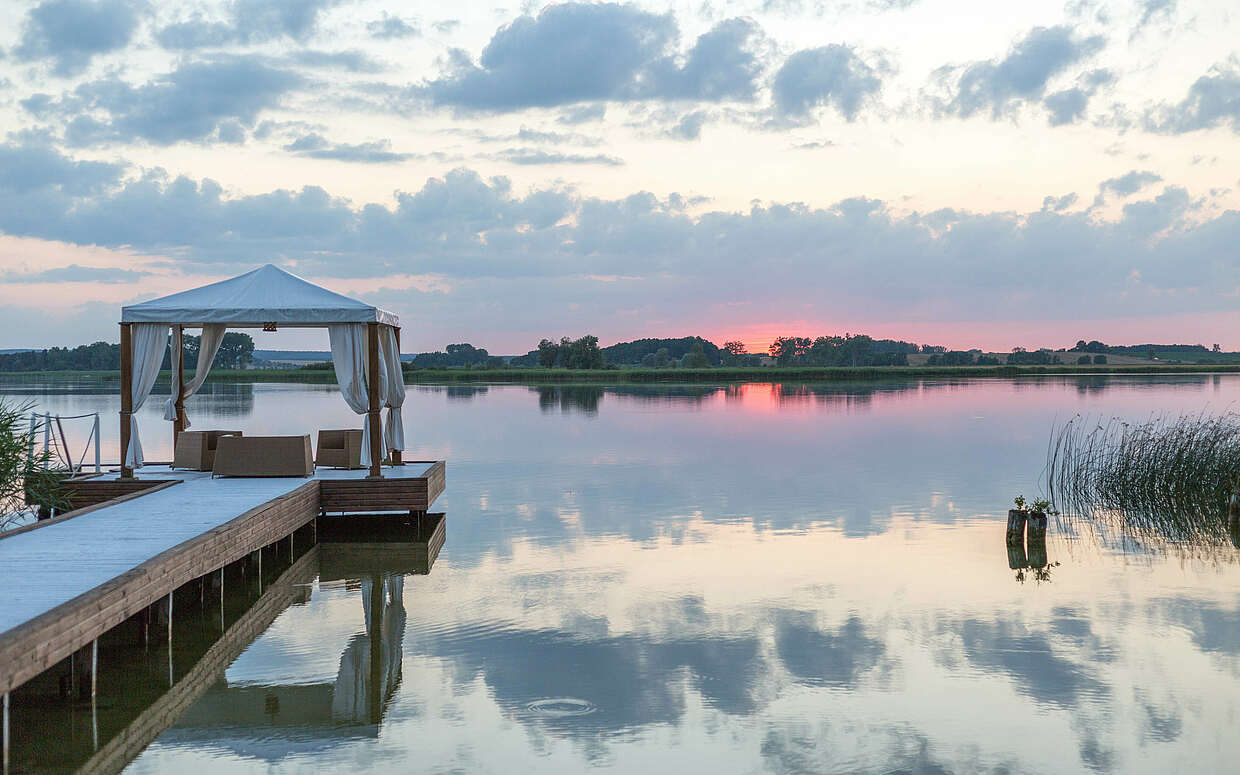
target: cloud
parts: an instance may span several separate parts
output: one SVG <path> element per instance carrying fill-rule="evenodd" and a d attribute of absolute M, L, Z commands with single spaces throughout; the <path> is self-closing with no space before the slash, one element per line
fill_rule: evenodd
<path fill-rule="evenodd" d="M 1048 113 L 1048 121 L 1051 126 L 1058 126 L 1075 123 L 1084 118 L 1089 99 L 1103 86 L 1111 83 L 1115 80 L 1112 72 L 1105 69 L 1098 69 L 1082 74 L 1075 87 L 1048 94 L 1041 103 Z"/>
<path fill-rule="evenodd" d="M 1134 39 L 1149 26 L 1154 23 L 1169 22 L 1173 20 L 1177 9 L 1177 0 L 1139 0 L 1137 7 L 1140 12 L 1140 16 L 1134 25 L 1130 36 L 1130 40 Z"/>
<path fill-rule="evenodd" d="M 1085 91 L 1079 88 L 1073 88 L 1048 95 L 1042 102 L 1049 114 L 1049 122 L 1051 126 L 1058 126 L 1075 122 L 1083 117 L 1088 104 L 1089 96 Z"/>
<path fill-rule="evenodd" d="M 686 140 L 696 140 L 700 138 L 701 129 L 710 117 L 709 112 L 700 110 L 688 113 L 681 117 L 672 128 L 668 130 L 667 134 L 675 139 Z"/>
<path fill-rule="evenodd" d="M 605 102 L 571 107 L 563 111 L 557 118 L 557 123 L 568 125 L 574 125 L 602 120 L 605 116 L 606 110 Z"/>
<path fill-rule="evenodd" d="M 413 154 L 392 152 L 389 141 L 385 140 L 354 144 L 329 143 L 321 134 L 311 133 L 302 136 L 290 143 L 283 146 L 283 149 L 301 157 L 317 159 L 373 164 L 401 162 L 412 158 Z"/>
<path fill-rule="evenodd" d="M 1075 193 L 1071 193 L 1058 197 L 1048 196 L 1043 199 L 1042 211 L 1061 212 L 1066 210 L 1076 204 L 1080 197 Z"/>
<path fill-rule="evenodd" d="M 800 683 L 841 688 L 855 688 L 862 675 L 876 665 L 886 652 L 882 641 L 869 636 L 864 623 L 858 616 L 851 616 L 836 632 L 822 632 L 810 616 L 796 612 L 782 612 L 777 618 L 775 633 L 776 650 L 783 665 Z"/>
<path fill-rule="evenodd" d="M 853 121 L 865 103 L 879 93 L 882 85 L 880 71 L 863 61 L 850 46 L 832 44 L 823 47 L 798 51 L 787 58 L 775 75 L 772 87 L 773 111 L 778 120 L 807 124 L 812 111 L 819 107 L 832 107 L 848 121 Z"/>
<path fill-rule="evenodd" d="M 152 273 L 144 271 L 115 268 L 91 267 L 72 264 L 66 266 L 31 272 L 7 272 L 0 279 L 7 283 L 47 283 L 84 282 L 104 284 L 125 284 L 134 283 Z"/>
<path fill-rule="evenodd" d="M 453 51 L 442 77 L 427 82 L 413 93 L 435 104 L 468 111 L 507 112 L 529 108 L 568 106 L 584 102 L 646 100 L 752 100 L 762 68 L 750 45 L 761 33 L 751 21 L 728 19 L 701 36 L 679 64 L 674 45 L 679 34 L 673 16 L 653 14 L 629 5 L 570 3 L 545 7 L 537 17 L 522 16 L 498 30 L 475 63 L 465 51 Z"/>
<path fill-rule="evenodd" d="M 118 182 L 125 169 L 124 165 L 93 161 L 77 161 L 70 159 L 51 147 L 39 145 L 0 145 L 0 190 L 19 195 L 55 188 L 70 196 L 79 196 L 97 193 Z"/>
<path fill-rule="evenodd" d="M 604 141 L 600 138 L 572 132 L 560 132 L 536 130 L 523 126 L 517 132 L 502 134 L 490 134 L 477 130 L 449 130 L 454 133 L 471 138 L 476 141 L 486 143 L 509 143 L 518 142 L 538 144 L 568 144 L 591 147 L 601 145 Z"/>
<path fill-rule="evenodd" d="M 1101 36 L 1081 38 L 1068 26 L 1036 27 L 1016 43 L 1004 58 L 975 62 L 966 66 L 940 68 L 935 75 L 936 80 L 948 90 L 948 97 L 937 100 L 936 108 L 942 113 L 967 118 L 988 111 L 993 119 L 1013 116 L 1022 105 L 1042 102 L 1049 82 L 1076 64 L 1101 51 L 1106 42 Z M 1047 98 L 1052 123 L 1070 123 L 1083 114 L 1085 101 L 1101 83 L 1095 83 L 1092 73 L 1078 89 L 1055 93 Z"/>
<path fill-rule="evenodd" d="M 753 48 L 754 43 L 762 38 L 761 30 L 750 20 L 737 18 L 724 21 L 699 37 L 688 53 L 683 66 L 676 64 L 672 58 L 666 57 L 653 64 L 650 73 L 643 77 L 656 81 L 650 85 L 652 96 L 664 99 L 717 102 L 727 100 L 748 101 L 753 99 L 759 79 L 764 68 Z"/>
<path fill-rule="evenodd" d="M 1121 176 L 1105 180 L 1099 186 L 1099 195 L 1111 193 L 1123 198 L 1132 196 L 1148 186 L 1163 180 L 1162 176 L 1150 171 L 1141 171 L 1133 170 Z"/>
<path fill-rule="evenodd" d="M 1105 702 L 1109 698 L 1110 688 L 1096 680 L 1076 663 L 1064 657 L 1045 632 L 1029 632 L 1023 627 L 1004 621 L 967 620 L 957 625 L 966 656 L 972 664 L 1007 674 L 1019 692 L 1040 703 L 1066 708 L 1076 708 L 1084 699 L 1091 698 Z"/>
<path fill-rule="evenodd" d="M 528 148 L 509 148 L 487 157 L 520 165 L 586 164 L 610 166 L 622 166 L 625 162 L 617 157 L 601 154 L 568 154 Z"/>
<path fill-rule="evenodd" d="M 360 50 L 352 50 L 332 52 L 309 49 L 302 49 L 270 60 L 274 66 L 295 65 L 313 68 L 340 69 L 358 73 L 374 73 L 383 70 L 383 65 Z"/>
<path fill-rule="evenodd" d="M 1226 125 L 1235 133 L 1240 134 L 1240 62 L 1233 60 L 1225 64 L 1215 65 L 1209 73 L 1197 79 L 1190 88 L 1188 94 L 1180 103 L 1172 105 L 1164 104 L 1146 113 L 1143 124 L 1147 130 L 1165 134 L 1179 134 Z"/>
<path fill-rule="evenodd" d="M 342 0 L 237 0 L 229 8 L 229 19 L 224 22 L 211 22 L 197 14 L 188 20 L 171 24 L 156 32 L 155 37 L 158 43 L 165 48 L 181 50 L 224 46 L 232 43 L 253 44 L 281 38 L 304 41 L 313 35 L 321 13 Z"/>
<path fill-rule="evenodd" d="M 278 257 L 313 275 L 371 277 L 433 273 L 496 301 L 477 325 L 498 324 L 507 314 L 528 317 L 517 305 L 534 303 L 561 323 L 568 301 L 587 304 L 594 318 L 682 306 L 686 294 L 720 305 L 743 300 L 756 321 L 791 308 L 829 310 L 831 315 L 896 320 L 1068 319 L 1086 307 L 1098 318 L 1233 309 L 1240 268 L 1229 259 L 1240 240 L 1240 212 L 1207 213 L 1185 189 L 1171 186 L 1149 199 L 1130 198 L 1112 220 L 1058 206 L 1061 199 L 1028 214 L 943 211 L 898 213 L 881 201 L 854 197 L 820 208 L 794 203 L 756 204 L 742 211 L 701 211 L 676 194 L 661 198 L 644 191 L 620 198 L 589 197 L 558 186 L 515 191 L 510 180 L 460 169 L 395 195 L 395 204 L 354 204 L 319 187 L 228 197 L 218 183 L 150 171 L 122 180 L 119 170 L 65 158 L 54 151 L 34 171 L 0 180 L 0 230 L 9 235 L 174 255 L 187 271 L 223 271 Z M 28 149 L 4 146 L 7 159 L 18 157 Z M 598 277 L 631 278 L 600 284 Z"/>
<path fill-rule="evenodd" d="M 385 40 L 415 37 L 422 35 L 417 24 L 389 14 L 385 12 L 380 19 L 367 23 L 366 28 L 371 37 L 378 39 Z"/>
<path fill-rule="evenodd" d="M 20 61 L 50 59 L 54 61 L 53 73 L 63 77 L 76 75 L 85 70 L 94 56 L 123 48 L 130 42 L 138 25 L 136 3 L 129 0 L 45 0 L 27 13 L 20 43 L 13 52 Z"/>
<path fill-rule="evenodd" d="M 136 87 L 114 76 L 82 84 L 56 102 L 44 99 L 45 95 L 36 95 L 29 107 L 45 116 L 53 113 L 66 120 L 65 143 L 74 147 L 121 143 L 145 142 L 155 145 L 169 145 L 180 141 L 235 140 L 238 128 L 252 126 L 260 112 L 277 105 L 284 95 L 302 83 L 302 78 L 289 70 L 275 68 L 256 58 L 241 57 L 207 61 L 182 62 L 175 70 Z"/>

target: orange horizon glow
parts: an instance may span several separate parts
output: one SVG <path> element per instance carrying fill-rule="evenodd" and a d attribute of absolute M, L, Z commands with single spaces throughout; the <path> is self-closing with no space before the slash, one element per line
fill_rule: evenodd
<path fill-rule="evenodd" d="M 816 337 L 865 334 L 877 339 L 903 340 L 919 344 L 941 345 L 951 350 L 981 349 L 988 352 L 1008 353 L 1018 346 L 1031 350 L 1069 348 L 1081 339 L 1102 341 L 1110 345 L 1169 344 L 1200 344 L 1208 348 L 1217 342 L 1226 351 L 1240 351 L 1240 319 L 1235 311 L 1217 311 L 1171 316 L 1090 320 L 1020 321 L 893 321 L 841 324 L 796 320 L 715 329 L 709 334 L 674 334 L 667 338 L 698 335 L 722 347 L 726 341 L 742 341 L 750 354 L 766 354 L 771 343 L 780 336 Z M 628 341 L 637 337 L 615 341 Z"/>

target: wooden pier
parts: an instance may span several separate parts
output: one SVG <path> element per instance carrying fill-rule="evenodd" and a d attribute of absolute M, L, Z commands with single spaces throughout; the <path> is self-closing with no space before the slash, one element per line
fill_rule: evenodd
<path fill-rule="evenodd" d="M 188 472 L 150 465 L 141 470 L 142 479 L 154 485 L 134 493 L 130 484 L 117 489 L 115 473 L 76 483 L 74 492 L 81 502 L 97 501 L 96 496 L 107 491 L 115 500 L 106 500 L 0 537 L 0 565 L 11 582 L 0 601 L 0 692 L 5 698 L 15 688 L 93 643 L 104 633 L 166 599 L 181 586 L 203 578 L 277 541 L 296 541 L 299 529 L 312 541 L 317 518 L 329 513 L 390 512 L 419 515 L 427 511 L 445 487 L 445 464 L 441 461 L 424 461 L 383 468 L 384 479 L 367 479 L 367 470 L 320 469 L 309 478 L 211 478 L 210 472 Z"/>

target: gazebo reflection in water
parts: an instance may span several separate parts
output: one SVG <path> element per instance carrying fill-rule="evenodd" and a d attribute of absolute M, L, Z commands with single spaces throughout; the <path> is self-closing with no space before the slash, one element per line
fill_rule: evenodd
<path fill-rule="evenodd" d="M 21 751 L 20 766 L 32 771 L 117 772 L 153 743 L 169 746 L 206 745 L 271 761 L 287 756 L 290 749 L 323 750 L 353 739 L 376 737 L 402 678 L 401 670 L 406 619 L 405 585 L 431 572 L 445 537 L 443 514 L 430 514 L 417 540 L 395 539 L 397 530 L 345 524 L 344 518 L 324 530 L 323 540 L 292 556 L 284 554 L 230 576 L 228 598 L 218 612 L 210 602 L 195 614 L 193 601 L 178 600 L 181 616 L 171 650 L 129 644 L 110 647 L 101 705 L 105 710 L 96 718 L 79 713 L 40 714 L 35 728 L 23 727 L 22 733 L 72 741 L 63 747 Z M 312 598 L 344 595 L 355 603 L 354 631 L 343 645 L 331 678 L 312 665 L 289 671 L 285 661 L 309 658 L 317 664 L 317 654 L 290 653 L 277 641 L 252 649 L 279 617 L 320 617 Z M 315 676 L 308 681 L 283 681 L 281 675 Z M 273 675 L 270 654 L 279 654 L 278 671 Z M 94 730 L 79 727 L 91 720 Z"/>

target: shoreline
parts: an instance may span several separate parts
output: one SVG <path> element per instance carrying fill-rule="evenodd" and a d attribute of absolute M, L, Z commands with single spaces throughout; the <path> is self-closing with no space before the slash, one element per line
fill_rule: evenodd
<path fill-rule="evenodd" d="M 590 383 L 597 384 L 674 384 L 801 382 L 814 383 L 845 382 L 872 382 L 928 378 L 988 378 L 1003 379 L 1031 376 L 1139 376 L 1240 373 L 1240 364 L 1206 364 L 1089 366 L 1061 364 L 1053 365 L 925 367 L 921 366 L 851 367 L 723 367 L 699 369 L 620 369 L 582 370 L 527 368 L 491 369 L 436 369 L 405 371 L 405 384 L 509 383 L 516 384 Z M 209 375 L 207 382 L 336 384 L 334 370 L 323 369 L 217 370 Z M 51 380 L 69 379 L 96 382 L 119 382 L 119 371 L 63 371 L 0 372 L 0 384 L 38 379 Z M 170 371 L 160 372 L 159 381 L 169 381 Z"/>

